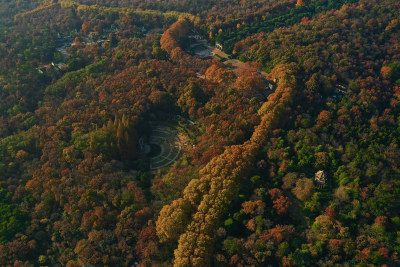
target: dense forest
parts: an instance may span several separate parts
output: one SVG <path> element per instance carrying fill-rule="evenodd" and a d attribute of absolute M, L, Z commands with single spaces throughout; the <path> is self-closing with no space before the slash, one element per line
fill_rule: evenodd
<path fill-rule="evenodd" d="M 0 266 L 361 266 L 400 266 L 400 69 L 400 2 L 395 0 L 243 0 L 239 1 L 159 0 L 132 1 L 92 0 L 0 0 Z"/>

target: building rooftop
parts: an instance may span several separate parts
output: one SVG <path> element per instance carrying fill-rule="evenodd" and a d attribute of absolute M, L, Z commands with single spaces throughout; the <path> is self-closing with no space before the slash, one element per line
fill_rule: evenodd
<path fill-rule="evenodd" d="M 317 184 L 321 186 L 326 185 L 328 181 L 328 178 L 326 172 L 322 170 L 319 170 L 319 171 L 315 173 L 315 177 L 314 179 Z"/>

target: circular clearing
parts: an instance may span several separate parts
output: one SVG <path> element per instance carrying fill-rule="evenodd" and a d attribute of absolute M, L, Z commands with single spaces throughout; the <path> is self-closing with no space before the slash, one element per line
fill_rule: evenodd
<path fill-rule="evenodd" d="M 150 158 L 150 169 L 155 170 L 163 168 L 173 163 L 177 160 L 181 153 L 182 146 L 179 138 L 178 138 L 176 129 L 165 125 L 156 125 L 153 129 L 151 134 L 149 138 L 150 151 L 148 155 Z"/>
<path fill-rule="evenodd" d="M 160 146 L 157 144 L 151 143 L 150 146 L 150 153 L 149 151 L 148 156 L 152 158 L 157 156 L 161 154 L 162 150 Z"/>

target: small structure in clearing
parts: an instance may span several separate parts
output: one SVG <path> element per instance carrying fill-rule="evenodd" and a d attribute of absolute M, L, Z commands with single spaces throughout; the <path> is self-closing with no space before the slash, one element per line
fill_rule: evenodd
<path fill-rule="evenodd" d="M 272 91 L 274 91 L 276 86 L 272 81 L 266 80 L 265 79 L 265 84 L 267 88 L 268 89 Z"/>
<path fill-rule="evenodd" d="M 217 42 L 215 46 L 217 49 L 222 50 L 223 50 L 223 48 L 222 44 L 221 44 Z"/>
<path fill-rule="evenodd" d="M 328 181 L 328 178 L 326 172 L 322 170 L 319 170 L 319 171 L 315 173 L 315 181 L 318 186 L 321 187 L 326 185 Z"/>

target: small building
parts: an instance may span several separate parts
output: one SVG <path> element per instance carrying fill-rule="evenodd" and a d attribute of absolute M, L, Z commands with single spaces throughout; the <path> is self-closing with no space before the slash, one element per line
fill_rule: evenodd
<path fill-rule="evenodd" d="M 319 170 L 319 171 L 315 173 L 315 177 L 314 179 L 316 183 L 319 187 L 325 186 L 328 182 L 328 180 L 327 173 L 325 171 L 321 170 Z"/>
<path fill-rule="evenodd" d="M 266 80 L 265 79 L 265 83 L 267 90 L 274 91 L 276 86 L 272 81 Z"/>
<path fill-rule="evenodd" d="M 222 44 L 221 44 L 217 42 L 215 46 L 217 49 L 222 50 L 223 50 L 223 48 Z"/>

